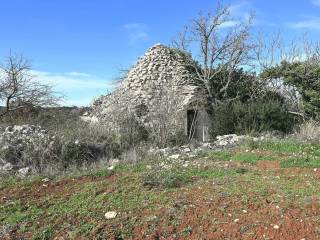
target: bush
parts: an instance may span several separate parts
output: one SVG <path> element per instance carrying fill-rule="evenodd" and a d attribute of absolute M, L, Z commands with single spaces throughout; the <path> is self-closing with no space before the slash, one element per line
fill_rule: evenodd
<path fill-rule="evenodd" d="M 145 127 L 132 115 L 129 115 L 118 119 L 118 131 L 113 133 L 116 136 L 118 144 L 125 150 L 128 150 L 136 146 L 141 143 L 141 142 L 146 141 L 149 139 L 149 134 Z"/>
<path fill-rule="evenodd" d="M 31 167 L 36 171 L 42 172 L 45 168 L 53 166 L 58 169 L 64 169 L 71 166 L 80 166 L 90 164 L 102 158 L 110 159 L 118 156 L 122 153 L 119 144 L 117 144 L 112 136 L 108 135 L 104 129 L 88 125 L 79 122 L 65 129 L 60 129 L 56 131 L 47 131 L 43 128 L 31 125 L 8 127 L 1 135 L 0 145 L 2 144 L 0 151 L 0 158 L 19 167 Z"/>
<path fill-rule="evenodd" d="M 7 113 L 9 114 L 0 115 L 0 125 L 4 126 L 17 125 L 23 125 L 28 124 L 35 125 L 39 125 L 46 129 L 50 130 L 53 129 L 53 130 L 57 128 L 57 126 L 70 125 L 78 121 L 79 117 L 87 110 L 86 108 L 68 107 L 58 107 L 56 108 L 40 108 L 32 109 L 29 111 L 18 111 Z"/>
<path fill-rule="evenodd" d="M 169 188 L 178 188 L 186 185 L 191 182 L 201 178 L 206 179 L 211 179 L 220 178 L 236 174 L 240 174 L 244 171 L 238 168 L 230 169 L 217 168 L 203 167 L 191 167 L 185 168 L 181 166 L 173 164 L 167 163 L 167 168 L 165 169 L 161 168 L 157 166 L 153 169 L 147 172 L 143 176 L 143 181 L 144 185 L 153 188 L 158 188 L 162 189 Z"/>
<path fill-rule="evenodd" d="M 186 184 L 192 180 L 188 178 L 179 170 L 173 170 L 163 171 L 159 170 L 161 171 L 151 171 L 145 174 L 143 180 L 144 185 L 149 187 L 152 188 L 175 188 L 180 187 Z"/>
<path fill-rule="evenodd" d="M 245 103 L 240 102 L 236 102 L 228 104 L 223 104 L 216 108 L 213 115 L 212 128 L 211 134 L 214 137 L 218 135 L 230 134 L 234 133 L 239 134 L 258 133 L 268 131 L 272 131 L 276 130 L 285 133 L 291 132 L 297 120 L 293 115 L 289 113 L 287 106 L 279 101 L 272 100 L 272 101 L 262 101 L 249 102 Z"/>
<path fill-rule="evenodd" d="M 13 164 L 18 167 L 31 167 L 34 171 L 39 172 L 50 170 L 60 171 L 72 167 L 77 167 L 88 166 L 102 160 L 107 160 L 115 158 L 121 158 L 122 155 L 140 146 L 143 142 L 148 140 L 148 133 L 144 127 L 131 116 L 124 116 L 118 120 L 118 128 L 96 124 L 91 124 L 80 120 L 78 109 L 63 109 L 51 109 L 41 113 L 29 115 L 28 117 L 20 115 L 12 116 L 14 115 L 6 116 L 0 127 L 0 158 Z M 42 127 L 38 126 L 42 124 Z"/>
<path fill-rule="evenodd" d="M 295 135 L 294 133 L 296 139 L 304 141 L 312 141 L 319 142 L 320 140 L 320 123 L 313 120 L 308 120 L 310 121 L 305 122 L 299 126 L 297 130 L 295 131 Z"/>

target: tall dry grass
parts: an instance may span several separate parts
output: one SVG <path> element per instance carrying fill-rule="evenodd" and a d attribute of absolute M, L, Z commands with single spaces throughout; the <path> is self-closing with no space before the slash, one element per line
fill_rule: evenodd
<path fill-rule="evenodd" d="M 310 121 L 307 121 L 302 124 L 295 130 L 294 135 L 295 138 L 302 141 L 320 141 L 320 123 L 316 121 L 312 120 L 308 120 Z"/>

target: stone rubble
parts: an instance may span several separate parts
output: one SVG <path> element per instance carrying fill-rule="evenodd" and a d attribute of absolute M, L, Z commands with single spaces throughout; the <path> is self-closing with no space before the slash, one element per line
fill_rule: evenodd
<path fill-rule="evenodd" d="M 189 145 L 185 145 L 180 147 L 164 148 L 153 148 L 149 149 L 148 154 L 153 155 L 159 155 L 165 157 L 169 159 L 190 158 L 192 158 L 202 151 L 215 150 L 220 150 L 226 148 L 232 148 L 237 146 L 247 139 L 249 139 L 249 137 L 244 135 L 239 136 L 235 134 L 233 134 L 229 135 L 217 136 L 215 141 L 211 143 L 207 142 L 208 143 L 198 143 L 197 145 L 193 146 Z M 259 138 L 253 138 L 254 141 L 258 141 L 261 139 Z"/>
<path fill-rule="evenodd" d="M 4 164 L 1 168 L 0 166 L 0 170 L 7 172 L 11 171 L 13 169 L 13 165 L 10 163 L 4 163 Z"/>
<path fill-rule="evenodd" d="M 31 168 L 29 167 L 24 167 L 26 168 L 22 168 L 18 170 L 18 176 L 22 177 L 23 178 L 27 176 L 31 171 Z"/>
<path fill-rule="evenodd" d="M 232 147 L 236 146 L 241 142 L 242 142 L 247 139 L 248 139 L 248 136 L 242 135 L 239 136 L 235 134 L 231 134 L 229 135 L 217 136 L 216 138 L 215 145 L 221 147 Z"/>
<path fill-rule="evenodd" d="M 15 149 L 24 147 L 29 144 L 36 144 L 40 142 L 47 142 L 52 145 L 53 144 L 55 140 L 55 136 L 50 136 L 46 130 L 39 126 L 29 125 L 14 125 L 16 126 L 12 126 L 6 127 L 2 132 L 0 128 L 0 142 L 1 150 L 5 150 L 14 147 Z"/>
<path fill-rule="evenodd" d="M 39 143 L 46 143 L 49 147 L 53 145 L 56 140 L 55 136 L 51 136 L 47 131 L 39 126 L 27 125 L 20 126 L 14 126 L 0 129 L 0 175 L 15 174 L 21 177 L 25 177 L 32 173 L 32 166 L 24 165 L 14 158 L 13 153 L 21 151 L 25 148 L 32 146 L 37 147 Z M 179 162 L 183 167 L 187 167 L 191 166 L 191 162 L 189 160 L 201 155 L 202 152 L 211 151 L 219 151 L 223 149 L 236 147 L 251 137 L 241 135 L 229 134 L 231 135 L 217 136 L 216 141 L 204 143 L 197 142 L 192 144 L 168 148 L 150 148 L 146 154 L 150 156 L 159 156 L 162 160 L 166 158 L 166 161 L 159 163 L 162 168 L 166 169 L 170 168 L 170 163 Z M 111 171 L 122 161 L 118 159 L 110 159 L 108 162 L 108 169 Z M 272 136 L 267 134 L 262 136 L 254 138 L 250 138 L 254 141 L 259 141 Z M 78 144 L 79 140 L 78 140 L 73 144 Z"/>
<path fill-rule="evenodd" d="M 197 157 L 201 152 L 210 151 L 220 151 L 226 149 L 234 148 L 242 144 L 246 141 L 251 140 L 255 142 L 261 141 L 267 139 L 274 138 L 275 136 L 269 133 L 264 134 L 258 137 L 252 137 L 245 135 L 239 135 L 233 134 L 227 135 L 217 136 L 215 141 L 211 142 L 203 143 L 199 143 L 199 142 L 195 145 L 184 145 L 179 147 L 165 148 L 150 148 L 148 151 L 148 155 L 155 156 L 160 156 L 167 159 L 171 161 L 183 159 L 188 159 Z M 189 164 L 184 161 L 184 165 L 186 166 Z"/>
<path fill-rule="evenodd" d="M 30 148 L 41 151 L 43 150 L 38 148 L 45 144 L 48 148 L 53 147 L 56 139 L 55 136 L 51 136 L 46 130 L 39 126 L 29 125 L 17 125 L 13 126 L 9 126 L 5 128 L 0 128 L 0 174 L 10 174 L 15 171 L 20 177 L 26 177 L 31 171 L 30 167 L 25 165 L 19 161 L 19 157 L 24 149 Z"/>

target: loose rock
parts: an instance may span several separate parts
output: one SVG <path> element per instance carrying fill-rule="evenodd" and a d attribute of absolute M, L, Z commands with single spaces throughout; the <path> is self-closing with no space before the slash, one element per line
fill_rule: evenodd
<path fill-rule="evenodd" d="M 113 219 L 117 216 L 117 212 L 113 211 L 109 211 L 111 212 L 106 212 L 105 214 L 105 218 L 108 219 Z"/>

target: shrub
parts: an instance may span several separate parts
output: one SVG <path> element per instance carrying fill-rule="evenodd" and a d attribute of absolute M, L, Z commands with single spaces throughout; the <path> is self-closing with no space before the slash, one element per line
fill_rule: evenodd
<path fill-rule="evenodd" d="M 118 119 L 118 131 L 114 133 L 111 126 L 110 132 L 116 136 L 118 144 L 125 150 L 127 150 L 134 147 L 144 141 L 147 141 L 149 138 L 149 133 L 146 129 L 141 122 L 140 123 L 134 115 L 128 115 L 128 116 L 121 118 Z"/>
<path fill-rule="evenodd" d="M 310 121 L 305 122 L 299 126 L 295 132 L 295 138 L 299 139 L 297 140 L 308 141 L 320 141 L 320 123 L 313 120 L 308 120 Z"/>
<path fill-rule="evenodd" d="M 2 146 L 0 149 L 0 156 L 5 162 L 9 162 L 19 167 L 32 167 L 34 171 L 41 172 L 47 169 L 53 168 L 57 170 L 62 170 L 72 166 L 84 166 L 89 165 L 101 159 L 109 159 L 119 157 L 123 150 L 113 135 L 105 128 L 97 126 L 92 126 L 80 121 L 78 121 L 68 126 L 60 125 L 54 127 L 49 131 L 37 126 L 29 125 L 9 127 L 1 134 L 0 143 Z"/>
<path fill-rule="evenodd" d="M 12 112 L 9 114 L 4 115 L 0 115 L 0 121 L 3 126 L 31 124 L 32 125 L 39 125 L 49 130 L 58 128 L 56 126 L 71 125 L 71 127 L 74 123 L 78 121 L 80 115 L 82 115 L 86 110 L 86 108 L 68 107 L 58 107 L 56 108 L 40 108 L 32 109 L 32 111 L 22 112 L 18 111 Z"/>
<path fill-rule="evenodd" d="M 44 109 L 23 115 L 17 113 L 10 115 L 1 118 L 0 132 L 4 132 L 6 127 L 15 125 L 19 126 L 24 125 L 28 128 L 40 129 L 30 133 L 6 134 L 7 138 L 0 137 L 0 145 L 3 144 L 0 149 L 0 157 L 9 162 L 20 167 L 28 166 L 37 171 L 42 171 L 53 167 L 58 170 L 76 166 L 84 166 L 89 165 L 103 159 L 119 158 L 122 154 L 137 148 L 145 141 L 149 139 L 148 132 L 140 122 L 138 122 L 134 116 L 129 114 L 121 115 L 116 119 L 117 123 L 117 127 L 97 124 L 96 125 L 80 120 L 80 115 L 86 109 L 72 108 L 54 108 L 50 109 Z M 44 138 L 39 138 L 37 134 L 44 130 Z"/>
<path fill-rule="evenodd" d="M 172 165 L 167 169 L 160 169 L 158 166 L 144 174 L 143 178 L 143 182 L 145 186 L 152 188 L 176 188 L 181 187 L 195 180 L 200 178 L 207 179 L 211 179 L 223 177 L 238 174 L 243 170 L 235 169 L 212 168 L 208 167 L 194 167 L 184 168 L 180 166 L 176 165 Z"/>
<path fill-rule="evenodd" d="M 223 104 L 217 107 L 214 112 L 212 122 L 212 131 L 211 133 L 213 137 L 220 135 L 235 133 L 240 134 L 257 133 L 276 130 L 285 133 L 290 132 L 293 128 L 296 121 L 295 117 L 289 113 L 287 106 L 278 101 L 262 101 L 249 102 L 245 103 L 240 102 L 236 102 L 228 104 Z"/>
<path fill-rule="evenodd" d="M 169 170 L 167 171 L 151 171 L 145 174 L 143 180 L 144 185 L 153 188 L 175 188 L 180 187 L 191 181 L 191 179 L 187 178 L 183 173 L 177 170 Z"/>

